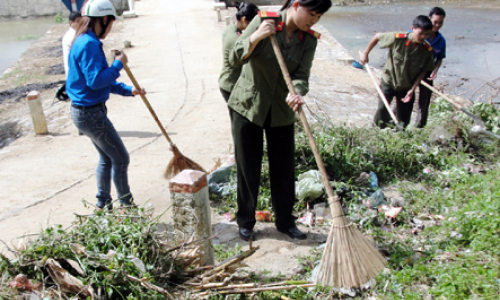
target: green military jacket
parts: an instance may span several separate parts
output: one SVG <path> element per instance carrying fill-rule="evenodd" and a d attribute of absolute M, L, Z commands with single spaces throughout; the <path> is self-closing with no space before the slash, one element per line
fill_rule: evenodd
<path fill-rule="evenodd" d="M 223 34 L 222 39 L 223 61 L 223 67 L 219 79 L 219 87 L 226 91 L 231 92 L 241 72 L 241 66 L 231 66 L 228 59 L 230 50 L 232 49 L 236 41 L 239 37 L 241 33 L 238 27 L 234 24 L 229 24 L 226 28 Z"/>
<path fill-rule="evenodd" d="M 390 86 L 396 91 L 410 90 L 414 82 L 417 78 L 421 71 L 430 72 L 434 69 L 434 64 L 432 52 L 432 47 L 426 42 L 413 49 L 411 47 L 411 33 L 401 33 L 392 32 L 388 33 L 381 33 L 379 36 L 379 44 L 380 48 L 389 48 L 389 51 L 382 78 L 384 82 Z"/>
<path fill-rule="evenodd" d="M 232 92 L 228 102 L 228 106 L 255 124 L 262 127 L 269 113 L 271 118 L 271 127 L 287 126 L 295 122 L 295 114 L 286 102 L 288 90 L 272 47 L 271 40 L 267 38 L 259 42 L 252 53 L 246 60 L 242 59 L 248 54 L 251 34 L 255 32 L 261 23 L 261 17 L 256 16 L 238 39 L 234 47 L 229 54 L 229 60 L 232 65 L 238 66 L 243 64 L 242 72 Z M 286 14 L 283 10 L 279 19 L 276 23 L 277 27 L 276 37 L 296 91 L 304 96 L 308 91 L 308 82 L 317 44 L 317 38 L 312 34 L 300 31 L 296 32 L 290 41 L 286 43 Z"/>

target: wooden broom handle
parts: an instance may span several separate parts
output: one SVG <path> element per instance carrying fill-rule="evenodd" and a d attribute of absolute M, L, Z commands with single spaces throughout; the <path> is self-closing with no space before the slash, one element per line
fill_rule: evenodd
<path fill-rule="evenodd" d="M 316 143 L 311 131 L 306 117 L 301 107 L 299 107 L 298 111 L 300 119 L 306 131 L 310 145 L 313 151 L 316 162 L 320 171 L 325 188 L 330 202 L 335 196 L 333 190 L 328 179 L 327 173 L 321 157 L 317 148 Z M 285 80 L 289 90 L 289 93 L 293 95 L 297 95 L 287 68 L 287 67 L 283 58 L 275 35 L 273 33 L 270 37 L 273 49 L 277 58 L 279 64 Z"/>
<path fill-rule="evenodd" d="M 149 110 L 151 114 L 169 143 L 172 147 L 174 145 L 172 141 L 169 137 L 166 131 L 161 123 L 158 118 L 155 112 L 151 106 L 146 96 L 141 94 L 142 95 L 140 95 L 143 101 Z M 133 84 L 136 89 L 140 90 L 141 88 L 131 71 L 126 63 L 123 63 L 124 68 L 127 74 L 131 80 Z"/>
<path fill-rule="evenodd" d="M 444 98 L 447 101 L 453 106 L 459 110 L 463 110 L 463 106 L 461 105 L 460 105 L 433 87 L 423 80 L 420 83 L 426 87 L 433 92 Z"/>
<path fill-rule="evenodd" d="M 384 104 L 391 117 L 397 126 L 399 123 L 398 119 L 397 118 L 391 108 L 388 102 L 372 72 L 370 66 L 367 64 L 369 63 L 365 63 L 366 68 L 371 79 L 376 88 L 376 89 Z"/>

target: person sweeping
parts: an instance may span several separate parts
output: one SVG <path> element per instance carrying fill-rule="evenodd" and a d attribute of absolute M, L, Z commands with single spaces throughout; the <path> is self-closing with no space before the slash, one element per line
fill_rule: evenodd
<path fill-rule="evenodd" d="M 263 142 L 264 132 L 266 137 L 269 163 L 272 203 L 277 230 L 295 239 L 307 239 L 306 235 L 297 228 L 292 212 L 295 201 L 295 169 L 294 153 L 295 147 L 294 134 L 295 112 L 304 102 L 302 98 L 308 91 L 308 81 L 319 35 L 310 29 L 332 5 L 331 0 L 287 0 L 283 5 L 277 22 L 271 19 L 263 19 L 267 13 L 263 12 L 252 21 L 236 42 L 233 49 L 229 53 L 229 62 L 235 66 L 243 65 L 240 77 L 235 85 L 228 102 L 232 117 L 232 129 L 237 167 L 237 196 L 238 210 L 236 216 L 240 237 L 244 240 L 254 239 L 255 213 L 259 189 L 263 151 Z M 286 59 L 286 63 L 295 87 L 301 95 L 290 95 L 269 39 L 270 34 L 275 34 Z"/>
<path fill-rule="evenodd" d="M 376 33 L 369 43 L 365 51 L 360 53 L 360 61 L 364 66 L 369 60 L 369 54 L 374 47 L 379 44 L 381 48 L 388 48 L 389 50 L 381 82 L 380 87 L 385 97 L 390 104 L 394 97 L 396 98 L 396 115 L 398 120 L 404 124 L 404 127 L 408 126 L 410 122 L 414 101 L 414 92 L 427 72 L 434 70 L 434 64 L 432 52 L 432 48 L 426 41 L 433 27 L 430 19 L 426 16 L 420 15 L 413 20 L 412 33 L 387 32 L 389 33 Z M 385 106 L 382 99 L 380 99 L 377 110 L 374 117 L 374 123 L 381 128 L 386 128 L 391 119 L 389 112 Z"/>
<path fill-rule="evenodd" d="M 142 95 L 147 94 L 143 87 L 139 89 L 119 83 L 115 80 L 120 76 L 120 71 L 127 62 L 127 56 L 122 52 L 116 56 L 114 62 L 109 66 L 102 48 L 102 42 L 110 32 L 117 17 L 113 4 L 108 0 L 89 0 L 83 8 L 81 26 L 70 50 L 68 62 L 69 70 L 66 85 L 67 93 L 71 100 L 71 116 L 74 123 L 80 132 L 89 137 L 99 154 L 99 160 L 96 172 L 97 187 L 98 191 L 96 195 L 97 201 L 96 205 L 99 210 L 105 207 L 112 210 L 111 179 L 114 183 L 121 206 L 133 206 L 133 200 L 128 181 L 129 155 L 122 140 L 107 116 L 107 109 L 105 104 L 111 93 L 127 96 Z"/>

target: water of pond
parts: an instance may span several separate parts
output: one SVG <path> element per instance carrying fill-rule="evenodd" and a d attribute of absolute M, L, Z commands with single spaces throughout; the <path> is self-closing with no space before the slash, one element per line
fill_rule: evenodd
<path fill-rule="evenodd" d="M 445 9 L 447 14 L 444 25 L 440 31 L 447 41 L 447 56 L 435 82 L 447 85 L 444 90 L 449 93 L 462 94 L 467 97 L 472 96 L 476 90 L 487 82 L 500 77 L 500 9 L 463 8 L 456 4 L 438 4 Z M 376 32 L 407 31 L 411 28 L 413 18 L 421 14 L 426 15 L 435 4 L 431 3 L 395 3 L 386 5 L 364 6 L 334 7 L 324 15 L 320 22 L 357 60 L 359 56 L 357 51 L 365 49 L 369 41 Z M 370 54 L 370 61 L 372 66 L 382 68 L 388 51 L 376 47 Z"/>
<path fill-rule="evenodd" d="M 50 29 L 55 23 L 53 18 L 38 18 L 33 20 L 20 20 L 4 21 L 0 22 L 0 74 L 4 73 L 6 69 L 8 69 L 31 44 L 34 41 Z"/>

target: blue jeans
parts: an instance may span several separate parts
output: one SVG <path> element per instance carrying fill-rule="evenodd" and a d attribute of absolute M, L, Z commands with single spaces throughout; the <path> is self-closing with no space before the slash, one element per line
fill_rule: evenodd
<path fill-rule="evenodd" d="M 80 132 L 89 137 L 97 150 L 99 154 L 99 160 L 96 172 L 97 186 L 98 192 L 96 196 L 97 200 L 97 206 L 101 208 L 111 203 L 111 198 L 110 192 L 112 178 L 118 195 L 122 205 L 131 205 L 132 201 L 132 197 L 129 186 L 127 173 L 130 160 L 129 155 L 121 139 L 110 120 L 108 119 L 106 106 L 104 104 L 88 108 L 71 107 L 71 116 L 74 123 Z"/>

